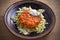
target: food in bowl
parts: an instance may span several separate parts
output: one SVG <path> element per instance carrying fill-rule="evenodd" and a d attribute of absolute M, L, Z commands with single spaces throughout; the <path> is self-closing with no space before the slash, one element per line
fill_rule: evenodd
<path fill-rule="evenodd" d="M 15 17 L 13 18 L 12 19 L 13 23 L 17 25 L 17 29 L 19 30 L 19 33 L 21 33 L 25 35 L 29 35 L 31 32 L 42 33 L 46 27 L 45 25 L 49 23 L 45 20 L 47 19 L 44 19 L 43 13 L 46 11 L 44 9 L 40 9 L 36 10 L 37 9 L 33 9 L 30 7 L 21 7 L 23 8 L 19 8 L 19 10 L 17 12 Z"/>

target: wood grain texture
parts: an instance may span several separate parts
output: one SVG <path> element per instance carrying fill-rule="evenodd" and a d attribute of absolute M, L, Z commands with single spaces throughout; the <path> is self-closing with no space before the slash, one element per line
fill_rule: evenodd
<path fill-rule="evenodd" d="M 54 28 L 50 34 L 42 38 L 36 39 L 34 40 L 59 40 L 60 36 L 60 1 L 58 0 L 38 0 L 36 1 L 40 1 L 46 4 L 51 7 L 51 8 L 55 14 L 56 18 L 56 23 Z M 4 23 L 4 19 L 3 21 L 4 14 L 7 8 L 12 4 L 18 1 L 21 1 L 19 0 L 0 0 L 0 40 L 24 40 L 26 39 L 22 39 L 18 37 L 17 37 L 14 35 L 7 29 L 5 24 Z"/>

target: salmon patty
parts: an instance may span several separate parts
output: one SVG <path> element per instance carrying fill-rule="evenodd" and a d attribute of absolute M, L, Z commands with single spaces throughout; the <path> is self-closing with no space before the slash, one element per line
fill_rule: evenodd
<path fill-rule="evenodd" d="M 21 15 L 19 15 L 18 19 L 20 24 L 21 24 L 25 27 L 30 28 L 34 28 L 39 24 L 42 19 L 40 16 L 34 16 L 29 14 L 28 10 L 26 10 L 22 12 Z"/>

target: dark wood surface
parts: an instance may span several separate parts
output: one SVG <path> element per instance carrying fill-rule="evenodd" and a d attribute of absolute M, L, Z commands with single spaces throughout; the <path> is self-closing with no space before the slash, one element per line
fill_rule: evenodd
<path fill-rule="evenodd" d="M 56 18 L 56 23 L 54 28 L 50 34 L 44 37 L 37 39 L 34 40 L 59 40 L 60 38 L 60 2 L 59 4 L 60 1 L 58 0 L 38 0 L 36 1 L 40 1 L 46 4 L 51 7 L 55 14 Z M 6 13 L 4 13 L 9 6 L 14 3 L 18 1 L 21 1 L 19 0 L 0 0 L 0 40 L 24 40 L 26 39 L 22 39 L 18 37 L 17 37 L 14 35 L 7 29 L 5 24 L 4 23 L 4 19 L 3 21 L 4 15 Z"/>

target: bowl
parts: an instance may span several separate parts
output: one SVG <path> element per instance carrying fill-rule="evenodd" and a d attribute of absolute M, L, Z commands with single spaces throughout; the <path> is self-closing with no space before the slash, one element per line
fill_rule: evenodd
<path fill-rule="evenodd" d="M 55 19 L 56 21 L 54 13 L 51 8 L 47 5 L 41 2 L 37 1 L 20 1 L 18 2 L 17 2 L 13 4 L 11 6 L 10 5 L 8 9 L 7 7 L 7 9 L 4 16 L 4 21 L 6 26 L 11 33 L 18 37 L 26 39 L 33 39 L 40 38 L 50 33 L 54 27 L 55 23 Z M 45 32 L 39 33 L 32 33 L 28 35 L 24 35 L 20 33 L 19 32 L 16 26 L 11 19 L 13 17 L 16 15 L 16 12 L 18 9 L 19 8 L 25 7 L 23 6 L 28 7 L 30 6 L 34 9 L 45 9 L 45 12 L 43 13 L 44 17 L 48 23 L 46 26 L 45 24 L 46 28 L 44 31 Z"/>

